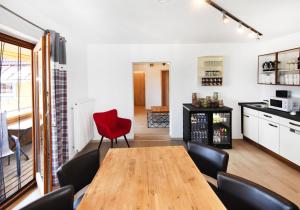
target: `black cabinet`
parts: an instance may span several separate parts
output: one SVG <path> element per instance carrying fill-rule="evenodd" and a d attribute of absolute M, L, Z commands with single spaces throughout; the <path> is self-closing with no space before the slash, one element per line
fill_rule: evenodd
<path fill-rule="evenodd" d="M 183 139 L 186 143 L 190 141 L 214 146 L 221 148 L 232 148 L 232 108 L 227 107 L 217 108 L 199 108 L 195 107 L 191 104 L 183 104 Z"/>

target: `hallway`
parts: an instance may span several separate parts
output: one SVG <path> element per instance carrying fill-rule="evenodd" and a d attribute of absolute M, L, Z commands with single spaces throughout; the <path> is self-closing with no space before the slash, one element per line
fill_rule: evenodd
<path fill-rule="evenodd" d="M 169 128 L 148 128 L 147 125 L 147 111 L 144 106 L 135 106 L 134 115 L 134 132 L 135 130 L 134 140 L 140 140 L 138 141 L 145 140 L 154 140 L 152 141 L 159 140 L 170 140 L 169 133 Z"/>

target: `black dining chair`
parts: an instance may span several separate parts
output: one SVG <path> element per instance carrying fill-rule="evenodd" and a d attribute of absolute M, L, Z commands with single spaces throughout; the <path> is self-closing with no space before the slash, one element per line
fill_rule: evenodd
<path fill-rule="evenodd" d="M 89 183 L 90 184 L 97 172 L 99 168 L 99 152 L 98 150 L 94 150 L 92 151 L 84 154 L 74 158 L 69 161 L 63 165 L 58 169 L 57 174 L 60 186 L 62 187 L 68 185 L 72 185 L 74 188 L 74 193 L 76 194 L 82 191 L 82 189 L 86 187 Z M 80 194 L 82 195 L 75 195 L 74 204 L 74 208 L 76 208 L 79 204 L 84 194 Z"/>
<path fill-rule="evenodd" d="M 204 174 L 215 179 L 217 179 L 218 172 L 226 172 L 227 170 L 229 155 L 228 153 L 220 149 L 210 146 L 202 144 L 191 143 L 189 142 L 187 146 L 187 149 L 188 153 L 200 171 Z M 208 182 L 211 187 L 215 192 L 217 191 L 217 187 L 213 184 L 209 182 Z"/>
<path fill-rule="evenodd" d="M 255 183 L 240 177 L 231 174 L 220 172 L 217 177 L 218 189 L 218 195 L 220 199 L 223 203 L 227 209 L 232 210 L 300 210 L 295 204 L 272 191 Z"/>
<path fill-rule="evenodd" d="M 73 210 L 73 205 L 74 191 L 73 187 L 69 185 L 47 194 L 41 198 L 37 200 L 22 208 L 20 209 L 23 210 Z"/>

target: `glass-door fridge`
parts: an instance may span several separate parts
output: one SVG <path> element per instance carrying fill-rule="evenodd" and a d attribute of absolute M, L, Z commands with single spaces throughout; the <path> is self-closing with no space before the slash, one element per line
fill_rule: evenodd
<path fill-rule="evenodd" d="M 232 108 L 228 107 L 216 108 L 197 108 L 190 104 L 183 104 L 183 139 L 186 143 L 191 142 L 209 145 L 221 148 L 225 148 L 229 149 L 232 148 L 232 130 L 231 126 L 232 122 Z"/>
<path fill-rule="evenodd" d="M 222 145 L 226 146 L 227 145 L 231 145 L 231 113 L 213 113 L 213 122 L 212 126 L 213 136 L 213 142 L 212 140 L 213 145 Z"/>

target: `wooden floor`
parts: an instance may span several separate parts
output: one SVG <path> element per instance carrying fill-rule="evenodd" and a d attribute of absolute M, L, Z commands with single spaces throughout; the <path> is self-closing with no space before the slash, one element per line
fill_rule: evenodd
<path fill-rule="evenodd" d="M 287 198 L 300 206 L 300 172 L 290 167 L 284 163 L 276 159 L 252 145 L 242 140 L 233 140 L 233 149 L 227 150 L 230 155 L 228 170 L 228 172 L 246 178 L 270 189 Z M 135 140 L 129 142 L 132 147 L 143 147 L 160 146 L 179 145 L 183 145 L 183 142 L 178 140 L 168 141 L 163 140 L 161 141 L 141 141 Z M 110 142 L 103 142 L 100 151 L 100 159 L 102 161 L 110 146 Z M 94 142 L 89 144 L 83 149 L 82 153 L 98 148 L 98 143 Z M 120 141 L 114 147 L 120 148 L 121 147 L 127 147 L 124 141 Z"/>
<path fill-rule="evenodd" d="M 10 164 L 8 164 L 8 158 L 6 157 L 2 159 L 2 160 L 4 175 L 5 188 L 6 198 L 10 197 L 13 194 L 17 191 L 18 191 L 18 179 L 17 174 L 16 159 L 14 153 L 10 158 Z M 25 186 L 28 183 L 33 180 L 33 167 L 32 150 L 32 146 L 33 145 L 29 144 L 21 147 L 23 148 L 23 149 L 28 156 L 30 160 L 25 160 L 25 156 L 21 155 L 21 180 L 20 178 L 21 187 Z"/>
<path fill-rule="evenodd" d="M 146 111 L 144 106 L 135 106 L 134 115 L 134 133 L 135 131 L 134 139 L 137 140 L 151 140 L 155 141 L 156 140 L 170 140 L 169 133 L 169 128 L 148 128 L 147 125 L 147 111 Z"/>

